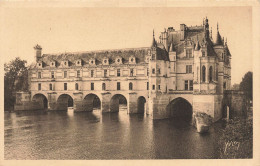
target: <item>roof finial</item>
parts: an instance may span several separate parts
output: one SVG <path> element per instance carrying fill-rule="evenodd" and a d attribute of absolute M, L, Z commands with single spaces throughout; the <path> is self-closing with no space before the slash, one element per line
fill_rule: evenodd
<path fill-rule="evenodd" d="M 211 40 L 212 38 L 212 26 L 211 29 L 210 34 Z"/>
<path fill-rule="evenodd" d="M 226 38 L 225 45 L 227 45 L 227 36 Z"/>
<path fill-rule="evenodd" d="M 154 28 L 153 30 L 153 39 L 154 37 Z"/>
<path fill-rule="evenodd" d="M 217 31 L 219 31 L 218 21 L 217 24 Z"/>

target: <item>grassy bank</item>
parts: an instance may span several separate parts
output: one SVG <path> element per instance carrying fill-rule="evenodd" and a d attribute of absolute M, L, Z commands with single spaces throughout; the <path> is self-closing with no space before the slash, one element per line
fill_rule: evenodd
<path fill-rule="evenodd" d="M 233 117 L 235 118 L 229 120 L 226 125 L 226 128 L 220 131 L 220 138 L 218 143 L 220 148 L 219 150 L 220 156 L 220 158 L 226 159 L 241 158 L 252 158 L 253 154 L 253 112 L 252 110 L 247 113 L 247 117 Z"/>

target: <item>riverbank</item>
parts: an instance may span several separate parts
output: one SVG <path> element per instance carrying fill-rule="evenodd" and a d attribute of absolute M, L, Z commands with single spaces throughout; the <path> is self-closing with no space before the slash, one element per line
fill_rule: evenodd
<path fill-rule="evenodd" d="M 251 108 L 247 113 L 247 117 L 233 117 L 235 118 L 229 120 L 226 124 L 226 128 L 220 131 L 220 138 L 218 142 L 220 149 L 219 148 L 220 158 L 225 159 L 231 159 L 248 158 L 252 158 L 253 156 L 253 111 Z"/>

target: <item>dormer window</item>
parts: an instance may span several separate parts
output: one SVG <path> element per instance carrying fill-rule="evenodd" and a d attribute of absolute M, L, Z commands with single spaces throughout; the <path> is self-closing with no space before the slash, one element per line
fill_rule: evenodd
<path fill-rule="evenodd" d="M 103 61 L 103 65 L 109 65 L 109 59 L 108 58 L 104 58 Z"/>
<path fill-rule="evenodd" d="M 192 49 L 186 49 L 186 58 L 192 58 Z"/>
<path fill-rule="evenodd" d="M 133 56 L 132 55 L 129 59 L 129 64 L 135 64 L 136 62 L 136 58 Z"/>
<path fill-rule="evenodd" d="M 38 62 L 37 65 L 38 68 L 42 68 L 43 67 L 43 63 L 42 62 Z"/>
<path fill-rule="evenodd" d="M 94 60 L 93 58 L 89 60 L 89 64 L 91 65 L 95 65 L 95 58 Z"/>
<path fill-rule="evenodd" d="M 122 58 L 120 57 L 119 56 L 116 60 L 117 65 L 118 64 L 122 64 Z"/>
<path fill-rule="evenodd" d="M 151 57 L 147 56 L 146 55 L 145 62 L 148 63 L 149 63 L 149 58 Z"/>
<path fill-rule="evenodd" d="M 51 67 L 56 67 L 56 62 L 55 61 L 51 61 L 50 64 Z"/>
<path fill-rule="evenodd" d="M 76 66 L 82 66 L 82 60 L 80 59 L 76 61 Z"/>
<path fill-rule="evenodd" d="M 205 51 L 202 51 L 202 57 L 205 57 Z"/>
<path fill-rule="evenodd" d="M 69 62 L 66 60 L 65 59 L 62 63 L 63 68 L 64 67 L 68 67 L 69 66 Z"/>

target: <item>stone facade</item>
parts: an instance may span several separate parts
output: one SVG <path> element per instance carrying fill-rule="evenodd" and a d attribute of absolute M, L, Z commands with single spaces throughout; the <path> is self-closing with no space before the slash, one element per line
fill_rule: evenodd
<path fill-rule="evenodd" d="M 39 107 L 45 107 L 51 110 L 65 109 L 68 107 L 74 107 L 74 111 L 92 111 L 96 100 L 100 101 L 100 109 L 104 112 L 110 112 L 117 111 L 121 100 L 126 100 L 128 113 L 145 113 L 150 115 L 155 119 L 168 118 L 171 114 L 170 104 L 177 100 L 181 99 L 191 105 L 193 112 L 204 112 L 210 115 L 217 121 L 222 115 L 221 109 L 224 91 L 230 89 L 231 77 L 231 68 L 230 64 L 231 56 L 226 42 L 221 38 L 218 28 L 216 38 L 213 42 L 212 34 L 209 30 L 208 18 L 205 18 L 201 26 L 189 27 L 184 24 L 180 24 L 180 30 L 176 31 L 172 26 L 160 33 L 159 41 L 155 40 L 154 33 L 151 47 L 144 48 L 95 51 L 89 52 L 56 54 L 41 54 L 42 48 L 38 45 L 33 48 L 36 50 L 36 64 L 31 66 L 29 79 L 30 85 L 31 101 L 38 102 L 47 100 L 47 104 L 39 104 Z"/>

